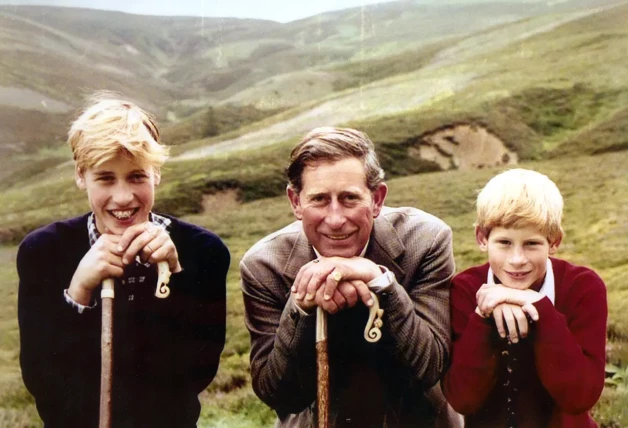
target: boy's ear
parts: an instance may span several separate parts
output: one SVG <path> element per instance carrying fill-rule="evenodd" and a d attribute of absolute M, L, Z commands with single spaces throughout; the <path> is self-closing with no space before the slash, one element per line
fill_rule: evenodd
<path fill-rule="evenodd" d="M 562 236 L 560 236 L 552 243 L 550 243 L 549 249 L 549 253 L 550 255 L 554 255 L 557 251 L 559 246 L 560 246 L 562 240 Z"/>
<path fill-rule="evenodd" d="M 75 169 L 75 181 L 77 186 L 80 190 L 84 190 L 86 189 L 85 180 L 84 174 L 80 167 L 76 166 Z"/>
<path fill-rule="evenodd" d="M 160 184 L 161 176 L 160 170 L 159 169 L 155 169 L 154 174 L 154 185 L 157 186 Z"/>
<path fill-rule="evenodd" d="M 481 251 L 483 252 L 487 252 L 488 248 L 488 237 L 480 228 L 476 226 L 475 230 L 476 240 Z"/>
<path fill-rule="evenodd" d="M 286 190 L 289 201 L 290 201 L 291 207 L 295 216 L 298 220 L 302 220 L 302 207 L 300 203 L 299 195 L 294 191 L 290 185 L 288 185 Z"/>

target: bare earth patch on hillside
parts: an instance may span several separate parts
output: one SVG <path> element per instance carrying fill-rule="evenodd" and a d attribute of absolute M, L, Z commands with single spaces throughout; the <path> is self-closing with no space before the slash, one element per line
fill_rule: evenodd
<path fill-rule="evenodd" d="M 437 163 L 443 170 L 456 169 L 464 170 L 505 165 L 516 165 L 518 161 L 517 153 L 510 151 L 505 145 L 501 139 L 484 127 L 474 124 L 452 124 L 422 135 L 418 149 L 413 149 L 420 158 Z"/>
<path fill-rule="evenodd" d="M 230 189 L 213 194 L 207 194 L 203 195 L 201 203 L 204 215 L 210 215 L 214 213 L 235 208 L 241 203 L 238 200 L 238 191 L 235 189 Z"/>

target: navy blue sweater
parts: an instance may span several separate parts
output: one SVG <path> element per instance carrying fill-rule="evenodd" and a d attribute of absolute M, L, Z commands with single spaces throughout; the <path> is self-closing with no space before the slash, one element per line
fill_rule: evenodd
<path fill-rule="evenodd" d="M 154 427 L 195 427 L 200 411 L 198 395 L 214 379 L 225 340 L 226 304 L 226 276 L 230 261 L 229 251 L 214 233 L 170 217 L 172 221 L 169 231 L 176 248 L 183 271 L 172 275 L 170 283 L 171 295 L 165 299 L 155 297 L 156 267 L 150 271 L 143 282 L 134 284 L 117 282 L 114 304 L 114 366 L 112 408 L 112 426 L 117 428 Z M 25 385 L 35 398 L 38 411 L 46 427 L 97 427 L 99 412 L 101 307 L 99 293 L 94 293 L 98 306 L 81 314 L 64 300 L 63 290 L 68 288 L 77 266 L 89 249 L 86 215 L 77 218 L 53 223 L 29 234 L 20 245 L 17 257 L 19 280 L 18 312 L 21 346 L 20 362 Z"/>

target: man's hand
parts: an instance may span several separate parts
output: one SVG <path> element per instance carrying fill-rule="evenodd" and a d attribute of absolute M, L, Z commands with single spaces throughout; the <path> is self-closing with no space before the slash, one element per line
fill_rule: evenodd
<path fill-rule="evenodd" d="M 71 298 L 78 303 L 86 306 L 90 304 L 93 292 L 102 282 L 105 278 L 120 277 L 123 275 L 124 264 L 122 260 L 122 253 L 117 250 L 119 243 L 120 237 L 114 235 L 102 234 L 82 259 L 77 268 L 72 278 L 68 291 Z"/>
<path fill-rule="evenodd" d="M 381 269 L 370 260 L 359 257 L 348 258 L 334 257 L 322 257 L 303 266 L 300 270 L 291 289 L 299 306 L 305 310 L 318 306 L 331 313 L 353 306 L 360 300 L 367 306 L 372 306 L 373 302 L 366 283 L 382 274 Z"/>
<path fill-rule="evenodd" d="M 176 273 L 180 272 L 182 269 L 178 259 L 178 254 L 175 246 L 165 228 L 155 225 L 150 222 L 146 222 L 128 227 L 120 238 L 117 249 L 122 255 L 122 260 L 125 265 L 132 263 L 133 259 L 138 255 L 142 261 L 155 264 L 161 261 L 167 261 L 171 272 Z"/>
<path fill-rule="evenodd" d="M 509 337 L 509 340 L 513 343 L 517 343 L 519 339 L 527 337 L 529 330 L 529 325 L 526 313 L 534 320 L 538 320 L 538 313 L 532 304 L 521 306 L 515 304 L 505 303 L 501 303 L 494 308 L 493 315 L 499 335 L 503 338 Z"/>

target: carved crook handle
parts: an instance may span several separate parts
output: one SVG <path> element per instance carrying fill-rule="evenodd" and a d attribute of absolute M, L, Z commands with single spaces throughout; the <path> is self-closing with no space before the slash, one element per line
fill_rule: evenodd
<path fill-rule="evenodd" d="M 379 301 L 376 293 L 370 292 L 372 298 L 374 303 L 370 308 L 369 312 L 369 316 L 364 332 L 364 337 L 368 342 L 373 343 L 379 341 L 382 335 L 381 330 L 383 323 L 382 318 L 385 310 L 379 308 Z"/>
<path fill-rule="evenodd" d="M 169 283 L 171 273 L 167 261 L 162 261 L 157 263 L 158 270 L 158 274 L 157 285 L 155 293 L 155 296 L 159 298 L 166 298 L 170 295 L 170 290 L 167 284 Z"/>

